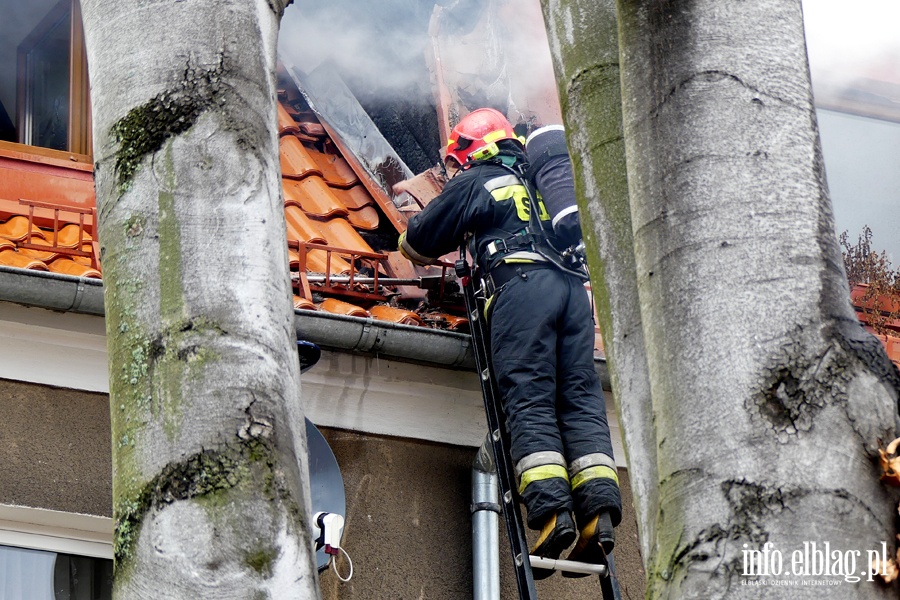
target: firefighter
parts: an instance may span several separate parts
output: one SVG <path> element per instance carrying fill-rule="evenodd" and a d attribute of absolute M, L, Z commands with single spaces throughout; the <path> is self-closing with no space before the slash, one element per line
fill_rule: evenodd
<path fill-rule="evenodd" d="M 593 363 L 593 312 L 582 280 L 557 265 L 561 262 L 538 250 L 531 211 L 538 210 L 537 217 L 549 224 L 551 219 L 542 202 L 532 208 L 524 178 L 528 164 L 524 148 L 507 119 L 497 110 L 482 108 L 467 114 L 451 132 L 446 152 L 448 170 L 458 169 L 440 195 L 410 220 L 400 240 L 401 253 L 417 264 L 428 264 L 468 242 L 479 268 L 488 295 L 487 311 L 493 365 L 511 438 L 511 453 L 529 528 L 541 530 L 532 554 L 556 559 L 576 539 L 576 520 L 581 534 L 568 559 L 596 563 L 614 546 L 614 528 L 621 521 L 621 501 L 602 389 Z M 552 570 L 534 569 L 535 579 L 552 575 Z"/>

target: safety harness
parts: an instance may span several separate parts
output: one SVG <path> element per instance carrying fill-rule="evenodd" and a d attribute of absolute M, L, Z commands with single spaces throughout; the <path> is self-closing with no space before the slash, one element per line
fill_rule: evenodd
<path fill-rule="evenodd" d="M 543 267 L 543 264 L 520 263 L 509 269 L 510 263 L 495 263 L 499 259 L 520 252 L 533 253 L 554 267 L 583 281 L 589 280 L 583 252 L 584 244 L 562 249 L 554 247 L 552 231 L 545 227 L 540 217 L 539 203 L 534 185 L 527 173 L 535 171 L 524 170 L 520 164 L 510 166 L 495 156 L 468 161 L 462 168 L 467 169 L 476 163 L 483 164 L 487 163 L 499 166 L 511 173 L 526 191 L 530 208 L 528 224 L 520 231 L 511 236 L 495 239 L 486 245 L 485 263 L 490 265 L 496 264 L 485 277 L 485 286 L 490 296 L 504 284 L 517 275 L 523 276 L 525 271 Z"/>

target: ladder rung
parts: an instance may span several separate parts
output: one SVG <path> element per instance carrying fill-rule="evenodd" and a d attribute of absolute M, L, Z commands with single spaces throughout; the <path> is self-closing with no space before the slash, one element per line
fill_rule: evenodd
<path fill-rule="evenodd" d="M 587 563 L 557 559 L 556 560 L 530 555 L 529 558 L 532 568 L 538 568 L 579 573 L 594 574 L 602 576 L 606 576 L 607 570 L 607 565 Z"/>

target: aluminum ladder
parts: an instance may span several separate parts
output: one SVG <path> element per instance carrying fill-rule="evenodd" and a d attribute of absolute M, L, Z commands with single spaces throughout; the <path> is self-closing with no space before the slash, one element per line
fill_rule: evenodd
<path fill-rule="evenodd" d="M 461 285 L 470 325 L 474 356 L 482 390 L 491 444 L 497 470 L 502 509 L 508 538 L 510 542 L 517 586 L 520 600 L 538 600 L 531 567 L 549 568 L 554 570 L 596 574 L 599 578 L 603 600 L 622 600 L 616 576 L 612 555 L 608 555 L 606 564 L 591 564 L 549 559 L 529 555 L 524 525 L 519 506 L 514 469 L 511 463 L 510 440 L 491 361 L 488 331 L 483 309 L 486 300 L 480 289 L 476 291 L 476 280 L 466 259 L 464 245 L 454 268 Z"/>

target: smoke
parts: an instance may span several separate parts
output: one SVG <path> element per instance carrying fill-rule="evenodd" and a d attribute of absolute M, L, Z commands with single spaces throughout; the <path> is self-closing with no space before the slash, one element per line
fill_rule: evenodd
<path fill-rule="evenodd" d="M 305 72 L 310 72 L 323 63 L 334 67 L 355 91 L 364 90 L 388 100 L 403 97 L 411 88 L 420 89 L 429 85 L 424 59 L 425 50 L 428 45 L 428 22 L 435 0 L 305 0 L 288 7 L 282 21 L 279 42 L 279 52 L 283 61 Z"/>
<path fill-rule="evenodd" d="M 357 95 L 387 101 L 409 99 L 411 93 L 423 93 L 432 98 L 435 80 L 425 67 L 425 56 L 438 52 L 446 81 L 459 91 L 459 98 L 468 110 L 483 106 L 492 106 L 508 114 L 514 123 L 522 112 L 559 114 L 551 60 L 539 0 L 369 0 L 305 0 L 288 8 L 282 22 L 279 46 L 282 59 L 307 73 L 322 64 L 333 65 Z M 428 28 L 436 7 L 440 7 L 437 41 L 432 40 Z"/>
<path fill-rule="evenodd" d="M 506 114 L 514 124 L 525 123 L 528 132 L 535 124 L 560 123 L 561 119 L 551 60 L 539 0 L 305 0 L 288 8 L 282 21 L 279 44 L 280 57 L 287 66 L 309 73 L 323 65 L 339 74 L 383 134 L 416 173 L 441 161 L 439 127 L 446 133 L 466 112 L 488 105 Z M 437 123 L 439 113 L 449 123 Z M 435 73 L 425 65 L 436 62 Z M 442 98 L 440 107 L 436 106 L 437 96 Z"/>

